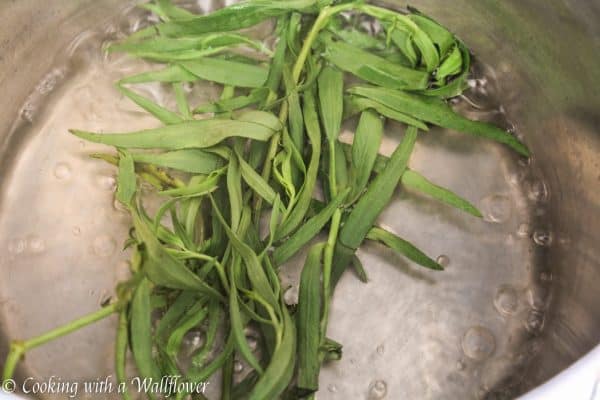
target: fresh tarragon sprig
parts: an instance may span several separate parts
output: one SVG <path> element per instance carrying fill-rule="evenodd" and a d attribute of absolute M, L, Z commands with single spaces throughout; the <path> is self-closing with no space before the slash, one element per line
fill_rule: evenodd
<path fill-rule="evenodd" d="M 481 214 L 471 203 L 410 169 L 409 159 L 420 132 L 434 125 L 494 140 L 527 157 L 530 152 L 518 139 L 494 125 L 468 119 L 454 112 L 446 100 L 463 92 L 472 62 L 466 46 L 444 27 L 416 10 L 396 11 L 357 1 L 306 0 L 249 0 L 200 16 L 162 0 L 141 5 L 162 20 L 107 48 L 156 62 L 157 69 L 121 79 L 116 88 L 162 123 L 161 127 L 136 132 L 100 133 L 71 130 L 79 138 L 116 147 L 116 154 L 92 155 L 118 167 L 117 199 L 129 209 L 134 227 L 127 244 L 132 250 L 131 278 L 117 287 L 117 299 L 96 312 L 33 339 L 13 342 L 4 367 L 3 380 L 10 379 L 25 352 L 112 314 L 120 314 L 115 347 L 117 381 L 126 383 L 125 360 L 130 350 L 141 377 L 158 379 L 166 375 L 180 375 L 190 382 L 204 381 L 222 369 L 221 398 L 259 400 L 312 398 L 317 389 L 321 364 L 342 357 L 342 345 L 326 336 L 330 302 L 336 283 L 350 264 L 364 281 L 368 275 L 354 253 L 366 239 L 379 242 L 424 267 L 440 271 L 443 267 L 405 239 L 374 225 L 398 187 L 414 190 L 480 218 Z M 278 271 L 280 266 L 309 245 L 325 229 L 327 240 L 310 246 L 301 275 L 297 308 L 285 305 Z M 178 107 L 173 111 L 138 94 L 134 85 L 151 82 L 171 86 Z M 378 154 L 387 118 L 407 125 L 403 140 L 389 158 Z M 195 85 L 210 82 L 223 86 L 220 100 L 204 104 L 190 104 L 184 85 Z M 207 325 L 204 344 L 192 354 L 189 366 L 179 361 L 185 334 L 203 324 Z M 155 216 L 147 215 L 139 190 L 141 180 L 152 184 L 166 199 Z M 271 48 L 250 29 L 273 19 L 276 23 L 276 44 Z M 358 116 L 352 145 L 338 141 L 343 120 Z M 234 384 L 234 358 L 243 358 L 252 370 L 240 383 Z M 249 326 L 258 330 L 260 352 L 256 353 L 246 337 Z M 368 16 L 382 28 L 374 33 L 365 31 L 358 22 Z M 322 188 L 323 200 L 314 195 Z"/>

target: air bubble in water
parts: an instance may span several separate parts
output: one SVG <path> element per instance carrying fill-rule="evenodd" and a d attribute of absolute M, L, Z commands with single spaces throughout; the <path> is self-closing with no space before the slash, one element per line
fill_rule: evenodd
<path fill-rule="evenodd" d="M 529 199 L 536 202 L 545 202 L 548 198 L 548 190 L 546 184 L 542 181 L 535 181 L 531 183 L 528 194 Z"/>
<path fill-rule="evenodd" d="M 116 178 L 113 176 L 107 176 L 103 175 L 97 178 L 97 183 L 100 188 L 104 190 L 111 191 L 115 191 L 116 189 Z"/>
<path fill-rule="evenodd" d="M 287 305 L 294 305 L 298 303 L 299 291 L 298 287 L 296 286 L 292 286 L 287 290 L 285 291 L 284 296 L 284 300 Z"/>
<path fill-rule="evenodd" d="M 46 75 L 42 80 L 36 87 L 36 90 L 41 94 L 46 94 L 52 91 L 56 86 L 58 82 L 64 78 L 65 74 L 65 70 L 58 68 L 56 68 Z"/>
<path fill-rule="evenodd" d="M 181 347 L 182 351 L 182 355 L 188 355 L 188 356 L 192 354 L 203 346 L 205 342 L 205 336 L 204 332 L 200 329 L 192 329 L 185 334 L 183 338 Z"/>
<path fill-rule="evenodd" d="M 502 223 L 508 220 L 511 214 L 512 207 L 510 198 L 504 195 L 493 195 L 488 197 L 483 200 L 484 216 L 485 220 L 496 223 Z"/>
<path fill-rule="evenodd" d="M 68 163 L 60 162 L 55 166 L 54 171 L 54 176 L 59 180 L 65 180 L 71 177 L 71 169 Z"/>
<path fill-rule="evenodd" d="M 483 360 L 489 357 L 495 350 L 495 337 L 489 329 L 480 326 L 476 326 L 468 329 L 462 340 L 462 349 L 466 356 L 475 360 Z"/>
<path fill-rule="evenodd" d="M 520 224 L 517 230 L 517 235 L 520 237 L 525 237 L 529 236 L 531 229 L 531 228 L 528 223 L 524 223 Z"/>
<path fill-rule="evenodd" d="M 40 253 L 44 251 L 45 249 L 45 243 L 43 239 L 39 237 L 34 235 L 29 238 L 29 244 L 28 244 L 31 251 L 31 252 L 36 253 Z"/>
<path fill-rule="evenodd" d="M 530 332 L 534 334 L 538 333 L 542 330 L 544 323 L 544 313 L 538 310 L 531 310 L 528 315 L 526 321 L 526 329 Z"/>
<path fill-rule="evenodd" d="M 247 336 L 246 338 L 249 348 L 253 351 L 255 351 L 257 349 L 258 345 L 258 341 L 256 337 L 254 336 Z"/>
<path fill-rule="evenodd" d="M 544 230 L 536 230 L 533 234 L 533 239 L 536 244 L 540 246 L 545 247 L 550 246 L 552 242 L 552 236 L 551 232 Z"/>
<path fill-rule="evenodd" d="M 450 264 L 450 258 L 446 255 L 441 255 L 437 257 L 436 262 L 440 265 L 445 268 L 446 267 Z"/>
<path fill-rule="evenodd" d="M 116 244 L 115 240 L 111 237 L 107 235 L 102 235 L 93 240 L 93 246 L 94 252 L 98 255 L 103 257 L 107 257 L 113 254 L 116 248 Z"/>
<path fill-rule="evenodd" d="M 25 120 L 31 123 L 33 121 L 36 110 L 36 106 L 32 103 L 30 102 L 26 102 L 21 111 L 21 117 Z"/>
<path fill-rule="evenodd" d="M 244 367 L 242 363 L 238 360 L 237 359 L 234 363 L 234 367 L 233 368 L 235 373 L 239 374 L 240 373 L 244 370 Z"/>
<path fill-rule="evenodd" d="M 13 254 L 20 254 L 24 252 L 27 246 L 27 242 L 23 239 L 19 238 L 20 239 L 14 239 L 9 241 L 8 246 L 8 251 Z"/>
<path fill-rule="evenodd" d="M 518 308 L 519 303 L 518 298 L 518 293 L 516 289 L 511 286 L 503 285 L 498 290 L 494 298 L 494 305 L 498 312 L 503 315 L 510 315 L 515 314 Z"/>
<path fill-rule="evenodd" d="M 184 91 L 189 94 L 190 93 L 193 91 L 194 86 L 192 82 L 184 82 L 182 85 Z"/>
<path fill-rule="evenodd" d="M 369 394 L 368 399 L 371 400 L 376 400 L 383 399 L 387 394 L 387 383 L 383 380 L 376 380 L 372 382 L 371 383 L 369 387 Z"/>
<path fill-rule="evenodd" d="M 519 186 L 524 179 L 525 177 L 525 171 L 521 170 L 518 170 L 514 172 L 509 174 L 507 178 L 508 183 L 509 183 L 514 186 Z"/>

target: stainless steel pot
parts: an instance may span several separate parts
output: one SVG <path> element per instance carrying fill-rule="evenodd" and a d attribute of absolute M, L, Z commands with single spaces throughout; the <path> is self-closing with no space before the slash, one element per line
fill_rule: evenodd
<path fill-rule="evenodd" d="M 496 94 L 510 120 L 534 153 L 530 174 L 544 178 L 541 192 L 543 207 L 530 209 L 527 214 L 542 221 L 552 236 L 543 238 L 544 246 L 513 262 L 533 262 L 525 275 L 507 273 L 510 261 L 500 262 L 498 270 L 481 275 L 481 287 L 490 288 L 520 276 L 545 281 L 543 328 L 530 335 L 522 352 L 528 354 L 525 362 L 508 362 L 493 385 L 469 391 L 467 397 L 503 398 L 527 393 L 524 399 L 591 399 L 600 392 L 600 349 L 595 347 L 600 341 L 600 94 L 600 2 L 593 0 L 458 0 L 454 1 L 414 0 L 413 5 L 444 23 L 459 35 L 486 65 L 496 67 Z M 81 245 L 63 232 L 81 228 L 68 225 L 77 215 L 98 215 L 98 210 L 83 204 L 106 204 L 107 197 L 90 199 L 83 189 L 67 194 L 81 203 L 50 204 L 44 194 L 56 186 L 44 183 L 39 174 L 72 174 L 26 153 L 37 135 L 45 135 L 30 112 L 44 113 L 44 83 L 60 93 L 64 76 L 56 66 L 57 57 L 68 55 L 74 38 L 82 39 L 81 33 L 120 23 L 119 16 L 132 5 L 120 0 L 89 1 L 32 0 L 4 1 L 0 3 L 0 177 L 0 360 L 6 355 L 8 338 L 42 331 L 94 307 L 101 288 L 113 286 L 115 277 L 101 260 L 88 269 L 88 252 L 113 246 L 112 239 L 90 238 L 90 245 Z M 77 379 L 93 376 L 93 370 L 110 373 L 111 362 L 106 359 L 112 345 L 111 320 L 96 328 L 34 355 L 20 371 L 20 377 L 56 374 Z M 451 364 L 432 347 L 424 347 L 415 359 L 426 359 L 429 370 L 425 375 L 397 369 L 394 374 L 426 379 L 430 391 L 404 391 L 388 392 L 413 398 L 455 398 L 452 390 L 445 391 L 445 385 L 456 384 L 463 360 Z M 436 301 L 428 313 L 446 307 L 471 310 L 469 315 L 453 310 L 442 327 L 425 325 L 420 315 L 405 317 L 414 335 L 435 335 L 438 331 L 451 332 L 450 325 L 461 325 L 452 319 L 472 319 L 477 326 L 478 303 L 488 304 L 488 297 L 478 293 L 473 281 L 458 304 Z M 51 271 L 35 269 L 47 267 L 39 255 L 17 261 L 13 256 L 26 250 L 60 253 L 67 262 Z M 19 190 L 11 191 L 18 167 L 30 172 L 19 176 L 27 194 L 39 201 L 15 202 Z M 476 376 L 486 368 L 478 357 L 470 357 L 469 374 Z M 64 150 L 49 138 L 44 141 L 50 155 Z M 47 243 L 32 234 L 40 224 L 45 235 L 56 239 Z M 362 343 L 374 332 L 358 323 L 357 331 L 370 330 L 359 335 Z M 454 179 L 455 187 L 474 193 L 460 177 Z M 462 289 L 444 287 L 441 279 L 438 289 L 447 293 Z M 327 374 L 345 380 L 343 369 Z M 333 387 L 321 397 L 337 398 Z M 454 243 L 460 234 L 448 234 L 447 243 Z M 506 252 L 498 250 L 492 256 L 502 260 Z M 81 294 L 94 291 L 94 301 Z M 399 354 L 411 354 L 411 348 L 403 348 Z M 56 215 L 48 223 L 42 215 Z M 383 2 L 392 6 L 400 4 L 391 0 Z M 388 363 L 388 370 L 399 367 Z M 501 341 L 511 344 L 508 336 Z M 29 175 L 32 181 L 22 182 Z"/>

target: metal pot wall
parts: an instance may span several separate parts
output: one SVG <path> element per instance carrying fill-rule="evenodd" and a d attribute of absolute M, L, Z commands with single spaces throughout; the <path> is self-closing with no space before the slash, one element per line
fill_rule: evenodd
<path fill-rule="evenodd" d="M 532 168 L 544 179 L 548 194 L 543 218 L 552 233 L 552 243 L 536 255 L 546 280 L 551 280 L 551 293 L 543 328 L 535 339 L 536 353 L 508 375 L 497 391 L 489 390 L 484 396 L 502 398 L 503 387 L 511 387 L 510 395 L 529 392 L 524 399 L 591 399 L 595 384 L 600 378 L 600 354 L 598 349 L 592 351 L 600 341 L 600 176 L 600 67 L 600 2 L 593 0 L 456 0 L 452 2 L 429 0 L 415 0 L 412 5 L 433 16 L 457 33 L 482 61 L 500 69 L 498 97 L 510 119 L 534 153 Z M 35 88 L 53 67 L 56 58 L 79 33 L 107 23 L 130 5 L 118 0 L 88 1 L 32 0 L 6 1 L 0 3 L 0 172 L 0 216 L 17 213 L 26 214 L 30 211 L 8 208 L 10 193 L 6 188 L 21 148 L 31 139 L 19 135 L 21 127 L 16 121 Z M 0 360 L 6 354 L 8 339 L 18 335 L 31 324 L 50 327 L 52 321 L 65 322 L 65 315 L 74 316 L 76 308 L 45 309 L 48 299 L 38 295 L 45 289 L 14 278 L 13 262 L 8 257 L 8 238 L 0 236 L 0 306 Z M 35 318 L 47 317 L 50 322 L 45 325 L 27 321 L 32 317 L 15 311 L 15 291 L 31 292 L 23 297 L 33 304 L 44 303 L 44 308 Z M 62 275 L 54 278 L 71 282 L 62 286 L 65 291 L 72 285 L 91 285 L 79 274 L 60 269 Z M 88 334 L 87 345 L 111 347 L 112 337 Z M 108 365 L 100 354 L 93 359 L 104 368 Z M 36 374 L 35 366 L 29 366 L 20 375 Z M 89 279 L 105 279 L 100 271 Z M 63 369 L 77 368 L 80 362 L 74 359 L 72 366 Z M 383 3 L 393 6 L 400 2 L 390 0 Z M 70 303 L 79 303 L 78 298 L 72 297 Z"/>

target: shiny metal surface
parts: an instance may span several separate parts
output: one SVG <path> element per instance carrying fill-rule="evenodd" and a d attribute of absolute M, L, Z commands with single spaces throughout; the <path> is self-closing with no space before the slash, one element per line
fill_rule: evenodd
<path fill-rule="evenodd" d="M 484 108 L 477 111 L 465 101 L 455 105 L 474 118 L 489 119 L 515 129 L 535 153 L 531 163 L 525 163 L 500 146 L 434 129 L 421 138 L 410 166 L 473 201 L 487 215 L 483 222 L 402 190 L 380 221 L 449 265 L 443 274 L 423 271 L 375 244 L 365 245 L 359 254 L 371 278 L 365 286 L 348 273 L 341 282 L 333 306 L 329 336 L 344 343 L 344 359 L 322 371 L 320 399 L 402 399 L 511 398 L 529 391 L 568 367 L 600 342 L 600 131 L 600 68 L 600 3 L 574 0 L 524 1 L 458 0 L 451 3 L 425 0 L 411 3 L 446 24 L 464 40 L 477 56 L 474 87 L 467 95 Z M 151 126 L 155 123 L 122 99 L 112 87 L 113 80 L 144 65 L 121 58 L 103 58 L 99 45 L 134 27 L 142 16 L 124 1 L 46 1 L 0 2 L 0 169 L 0 358 L 5 354 L 8 339 L 32 336 L 94 309 L 111 294 L 116 281 L 123 278 L 125 255 L 119 251 L 130 221 L 113 205 L 114 170 L 85 156 L 100 147 L 82 144 L 65 132 L 72 127 L 106 130 Z M 92 380 L 112 374 L 113 321 L 108 321 L 31 352 L 19 371 L 19 378 L 57 375 L 66 380 Z M 284 270 L 281 278 L 293 286 L 287 298 L 293 301 L 299 259 Z M 393 148 L 401 131 L 395 124 L 388 124 L 384 152 Z M 155 88 L 144 89 L 167 105 L 173 100 Z M 585 359 L 588 370 L 598 371 L 599 357 Z M 205 88 L 197 97 L 211 97 L 211 88 Z M 217 6 L 216 2 L 199 2 L 201 6 Z"/>

